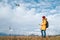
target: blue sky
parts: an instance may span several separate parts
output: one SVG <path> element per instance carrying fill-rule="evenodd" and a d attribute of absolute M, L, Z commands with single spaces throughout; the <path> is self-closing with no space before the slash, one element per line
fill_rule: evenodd
<path fill-rule="evenodd" d="M 37 25 L 41 23 L 41 18 L 44 14 L 48 19 L 49 23 L 49 28 L 47 30 L 47 35 L 55 35 L 60 34 L 60 30 L 59 32 L 60 28 L 60 18 L 59 20 L 60 16 L 60 0 L 0 0 L 0 32 L 2 32 L 10 34 L 10 33 L 14 34 L 18 34 L 22 35 L 20 34 L 28 35 L 33 34 L 37 35 L 41 35 L 40 30 L 40 25 Z M 21 6 L 16 6 L 16 4 L 19 4 Z M 9 28 L 9 27 L 11 27 L 10 31 Z"/>

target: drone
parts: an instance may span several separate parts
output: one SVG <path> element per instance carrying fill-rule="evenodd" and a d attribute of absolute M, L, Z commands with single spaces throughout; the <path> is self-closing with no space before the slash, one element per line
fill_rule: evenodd
<path fill-rule="evenodd" d="M 21 6 L 19 4 L 15 4 L 17 6 Z"/>

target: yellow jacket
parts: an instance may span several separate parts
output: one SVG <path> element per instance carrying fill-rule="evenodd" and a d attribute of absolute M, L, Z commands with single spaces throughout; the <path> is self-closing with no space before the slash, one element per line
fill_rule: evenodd
<path fill-rule="evenodd" d="M 41 30 L 46 30 L 46 20 L 48 19 L 44 18 L 46 19 L 42 19 L 41 28 Z"/>

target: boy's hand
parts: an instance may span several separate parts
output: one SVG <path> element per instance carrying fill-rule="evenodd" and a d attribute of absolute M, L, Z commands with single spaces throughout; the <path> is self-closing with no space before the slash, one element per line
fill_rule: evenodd
<path fill-rule="evenodd" d="M 44 25 L 39 24 L 39 25 L 43 26 Z"/>

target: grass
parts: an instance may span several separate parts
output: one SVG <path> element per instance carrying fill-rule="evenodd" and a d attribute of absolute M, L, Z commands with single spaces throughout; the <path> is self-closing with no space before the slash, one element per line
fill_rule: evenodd
<path fill-rule="evenodd" d="M 43 38 L 39 36 L 0 36 L 0 40 L 60 40 L 60 36 L 49 36 L 45 38 L 41 39 Z"/>

